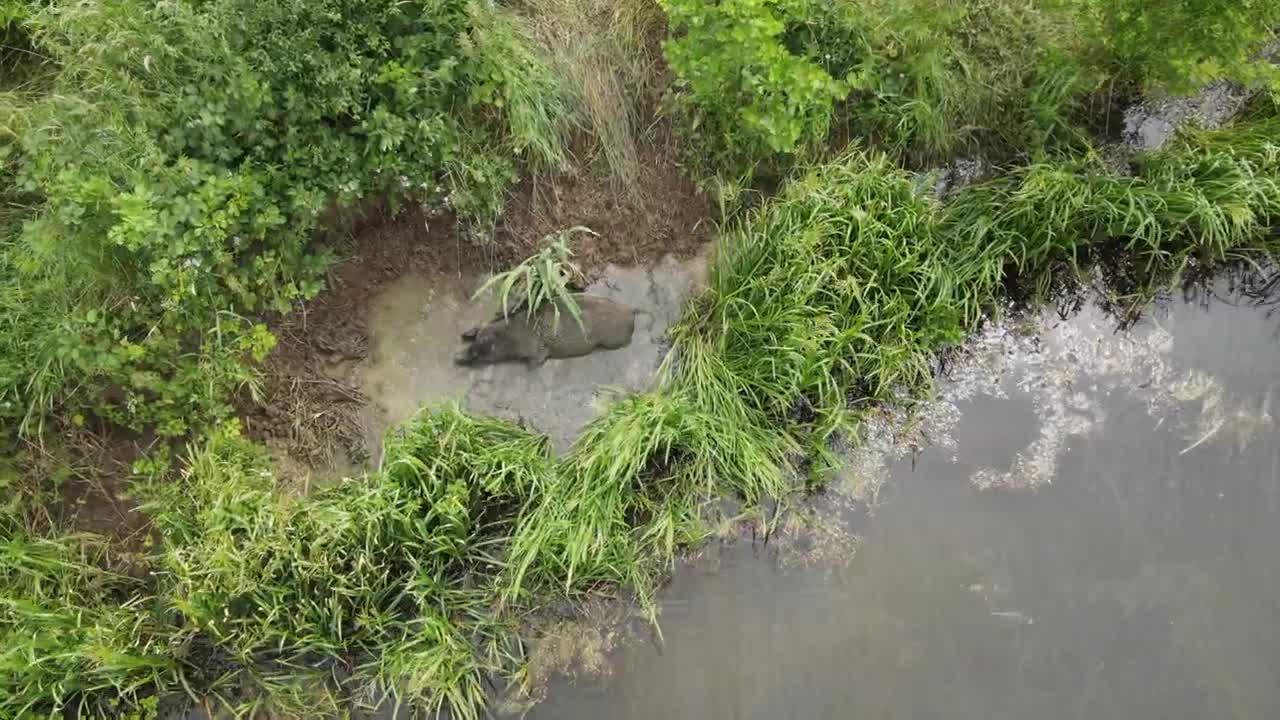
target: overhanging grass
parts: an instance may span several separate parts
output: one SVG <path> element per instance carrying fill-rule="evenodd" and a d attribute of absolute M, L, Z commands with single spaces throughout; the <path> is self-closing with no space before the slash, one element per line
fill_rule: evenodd
<path fill-rule="evenodd" d="M 864 401 L 886 398 L 896 387 L 926 387 L 932 375 L 930 357 L 937 348 L 962 338 L 989 302 L 999 275 L 1000 256 L 983 248 L 962 245 L 940 232 L 937 206 L 919 193 L 910 177 L 883 158 L 854 154 L 809 170 L 788 185 L 780 197 L 726 230 L 706 294 L 696 300 L 673 332 L 680 359 L 676 383 L 687 385 L 700 400 L 715 405 L 717 396 L 738 395 L 771 426 L 791 429 L 812 428 L 819 443 L 850 423 L 850 411 Z"/>
<path fill-rule="evenodd" d="M 1000 178 L 967 187 L 946 207 L 942 220 L 944 234 L 967 246 L 982 246 L 1004 255 L 1024 281 L 1046 278 L 1045 272 L 1063 261 L 1078 268 L 1106 250 L 1121 256 L 1135 268 L 1126 291 L 1135 307 L 1143 305 L 1153 289 L 1197 263 L 1202 267 L 1277 250 L 1278 244 L 1272 229 L 1280 222 L 1280 118 L 1263 114 L 1255 120 L 1222 130 L 1186 133 L 1162 151 L 1141 154 L 1134 159 L 1132 176 L 1118 175 L 1096 155 L 1061 163 L 1040 163 L 1015 169 Z"/>
<path fill-rule="evenodd" d="M 655 575 L 668 567 L 678 548 L 702 538 L 702 510 L 728 492 L 752 504 L 783 495 L 788 487 L 783 469 L 791 446 L 787 437 L 770 432 L 745 406 L 730 399 L 718 408 L 700 403 L 687 393 L 665 388 L 655 392 L 615 398 L 602 417 L 592 423 L 561 462 L 545 497 L 522 520 L 512 541 L 512 577 L 508 593 L 517 594 L 528 584 L 570 590 L 623 582 L 649 599 Z"/>
<path fill-rule="evenodd" d="M 547 440 L 500 421 L 464 414 L 454 406 L 425 412 L 387 438 L 381 471 L 364 479 L 352 479 L 307 498 L 290 497 L 276 488 L 264 454 L 232 429 L 216 434 L 193 452 L 185 480 L 157 497 L 152 509 L 163 538 L 160 596 L 182 619 L 183 632 L 205 638 L 226 655 L 223 668 L 199 668 L 208 684 L 200 690 L 234 706 L 247 686 L 258 689 L 243 702 L 260 702 L 265 693 L 276 716 L 310 717 L 323 679 L 341 671 L 353 678 L 355 688 L 391 688 L 405 701 L 429 710 L 448 706 L 457 717 L 475 717 L 487 694 L 484 678 L 509 672 L 519 662 L 519 646 L 493 609 L 510 527 L 520 509 L 538 498 L 550 469 Z"/>

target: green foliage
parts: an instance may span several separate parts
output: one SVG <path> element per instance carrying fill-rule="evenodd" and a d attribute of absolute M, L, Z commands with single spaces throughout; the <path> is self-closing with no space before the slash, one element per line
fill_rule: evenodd
<path fill-rule="evenodd" d="M 948 207 L 945 220 L 948 233 L 967 243 L 986 246 L 1006 256 L 1023 276 L 1046 278 L 1043 273 L 1057 263 L 1068 262 L 1079 267 L 1103 250 L 1120 248 L 1136 276 L 1129 279 L 1137 308 L 1164 277 L 1179 275 L 1194 262 L 1208 266 L 1255 252 L 1277 250 L 1271 231 L 1280 218 L 1280 121 L 1274 114 L 1220 130 L 1187 133 L 1165 149 L 1137 156 L 1134 176 L 1118 176 L 1094 156 L 1059 164 L 1035 164 L 963 190 Z"/>
<path fill-rule="evenodd" d="M 1079 141 L 1067 116 L 1081 96 L 1096 83 L 1063 51 L 1055 18 L 1042 12 L 1034 3 L 987 0 L 958 2 L 930 0 L 813 0 L 787 34 L 789 43 L 820 63 L 834 77 L 845 78 L 852 92 L 836 116 L 854 135 L 871 138 L 879 146 L 918 162 L 946 161 L 958 153 L 980 149 L 990 155 L 1011 155 Z"/>
<path fill-rule="evenodd" d="M 797 175 L 777 199 L 728 229 L 706 293 L 689 310 L 673 333 L 682 354 L 681 369 L 701 397 L 738 393 L 773 426 L 810 426 L 823 441 L 837 430 L 848 427 L 850 401 L 887 398 L 894 388 L 928 386 L 931 376 L 929 358 L 935 349 L 960 339 L 976 320 L 993 269 L 988 258 L 950 245 L 938 231 L 935 207 L 920 195 L 910 177 L 882 158 L 853 154 Z"/>
<path fill-rule="evenodd" d="M 1084 52 L 1110 75 L 1146 86 L 1158 86 L 1177 92 L 1189 91 L 1209 81 L 1226 78 L 1248 81 L 1278 79 L 1277 69 L 1258 54 L 1265 44 L 1276 39 L 1275 31 L 1280 25 L 1280 5 L 1270 0 L 1182 0 L 1178 2 L 1159 2 L 1155 0 L 1053 0 L 1069 6 L 1080 26 Z"/>
<path fill-rule="evenodd" d="M 791 446 L 787 438 L 771 431 L 731 392 L 719 406 L 701 403 L 688 393 L 666 385 L 656 392 L 615 397 L 601 417 L 589 425 L 561 463 L 542 501 L 523 517 L 512 541 L 510 593 L 517 594 L 528 587 L 577 591 L 605 584 L 626 584 L 647 599 L 655 586 L 654 577 L 674 560 L 676 550 L 703 537 L 703 510 L 724 495 L 736 496 L 751 505 L 783 495 L 788 487 L 783 469 Z"/>
<path fill-rule="evenodd" d="M 75 708 L 83 718 L 117 718 L 145 704 L 157 685 L 172 685 L 178 667 L 166 642 L 169 630 L 155 618 L 141 580 L 103 569 L 109 546 L 99 538 L 87 535 L 66 535 L 53 539 L 33 535 L 5 518 L 0 536 L 0 713 L 5 717 L 55 717 L 64 709 Z"/>
<path fill-rule="evenodd" d="M 547 65 L 538 57 L 510 15 L 457 0 L 423 3 L 293 0 L 265 4 L 240 0 L 153 4 L 127 0 L 51 4 L 23 20 L 36 44 L 61 67 L 49 92 L 30 102 L 3 155 L 27 199 L 26 222 L 4 248 L 7 287 L 0 295 L 0 344 L 20 366 L 0 372 L 0 396 L 21 406 L 30 432 L 55 405 L 92 411 L 133 427 L 152 426 L 175 437 L 225 415 L 229 398 L 252 381 L 251 366 L 272 344 L 260 326 L 239 319 L 238 314 L 285 309 L 319 292 L 328 257 L 309 242 L 319 213 L 329 206 L 376 194 L 411 195 L 427 202 L 455 199 L 461 210 L 491 220 L 516 174 L 509 156 L 523 154 L 545 167 L 562 163 L 565 102 Z"/>
<path fill-rule="evenodd" d="M 588 228 L 577 226 L 543 238 L 548 245 L 536 255 L 528 258 L 510 270 L 494 275 L 475 292 L 473 299 L 496 287 L 495 297 L 499 310 L 505 318 L 510 312 L 523 309 L 530 318 L 547 303 L 554 309 L 554 322 L 559 323 L 561 306 L 570 312 L 576 322 L 581 324 L 582 320 L 579 306 L 574 294 L 573 285 L 581 283 L 583 276 L 577 265 L 572 262 L 573 253 L 568 244 L 575 233 L 596 234 Z"/>
<path fill-rule="evenodd" d="M 1124 92 L 1136 84 L 1185 91 L 1211 79 L 1275 80 L 1278 70 L 1258 53 L 1280 23 L 1280 4 L 1261 1 L 1198 0 L 1169 4 L 1144 0 L 1105 1 L 1085 0 L 747 0 L 715 3 L 669 0 L 662 3 L 673 29 L 665 53 L 676 78 L 677 103 L 690 111 L 695 148 L 709 171 L 735 175 L 759 162 L 786 164 L 825 141 L 831 129 L 838 143 L 855 136 L 914 164 L 942 163 L 962 153 L 977 152 L 998 158 L 1024 158 L 1050 152 L 1079 151 L 1085 147 L 1083 101 L 1096 91 Z"/>
<path fill-rule="evenodd" d="M 423 413 L 387 438 L 381 472 L 359 480 L 350 480 L 306 498 L 290 497 L 275 487 L 264 452 L 241 437 L 233 424 L 194 449 L 182 483 L 158 489 L 151 508 L 164 540 L 161 592 L 186 623 L 184 630 L 207 638 L 231 658 L 226 675 L 213 674 L 209 692 L 248 682 L 270 691 L 274 712 L 305 717 L 312 696 L 286 692 L 284 679 L 313 674 L 316 681 L 332 663 L 355 659 L 358 683 L 397 689 L 403 700 L 428 710 L 449 706 L 458 717 L 472 717 L 484 705 L 486 673 L 512 670 L 517 650 L 491 608 L 505 543 L 519 509 L 539 497 L 550 467 L 547 440 L 502 422 L 464 414 L 454 406 Z"/>
<path fill-rule="evenodd" d="M 796 153 L 824 141 L 832 125 L 917 161 L 944 160 L 981 144 L 987 152 L 1028 152 L 1050 144 L 1075 144 L 1079 139 L 1068 118 L 1074 103 L 1097 82 L 1062 51 L 1056 19 L 1045 15 L 1033 4 L 988 0 L 976 3 L 927 0 L 800 0 L 709 3 L 674 1 L 663 3 L 674 32 L 665 49 L 684 101 L 694 107 L 694 126 L 707 125 L 714 171 L 732 171 L 780 153 Z"/>
<path fill-rule="evenodd" d="M 726 0 L 712 4 L 698 0 L 660 0 L 674 34 L 665 45 L 667 60 L 679 80 L 677 88 L 686 92 L 694 130 L 704 134 L 717 163 L 740 166 L 778 154 L 795 153 L 820 141 L 827 135 L 833 102 L 847 92 L 844 84 L 828 75 L 818 64 L 789 50 L 781 40 L 789 22 L 797 21 L 796 11 L 805 3 L 788 0 Z"/>

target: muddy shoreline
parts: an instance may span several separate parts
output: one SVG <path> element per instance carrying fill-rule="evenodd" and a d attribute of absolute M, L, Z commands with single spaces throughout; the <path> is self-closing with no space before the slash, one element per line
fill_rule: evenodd
<path fill-rule="evenodd" d="M 244 398 L 240 408 L 248 434 L 270 448 L 282 480 L 297 488 L 355 473 L 375 462 L 386 417 L 404 421 L 407 412 L 375 402 L 361 375 L 376 351 L 369 322 L 381 295 L 395 292 L 419 309 L 427 297 L 436 297 L 465 313 L 477 312 L 469 294 L 486 275 L 505 269 L 540 249 L 546 236 L 578 225 L 593 229 L 595 236 L 581 236 L 574 243 L 575 261 L 601 294 L 625 295 L 633 289 L 611 290 L 607 285 L 633 284 L 628 272 L 671 272 L 664 268 L 706 256 L 715 228 L 712 202 L 693 185 L 677 162 L 677 149 L 661 140 L 647 146 L 633 187 L 618 189 L 585 170 L 559 176 L 526 179 L 517 187 L 490 243 L 478 244 L 462 237 L 466 232 L 452 215 L 411 206 L 393 212 L 381 203 L 335 215 L 321 238 L 342 258 L 330 272 L 329 288 L 295 312 L 268 322 L 279 343 L 265 363 L 262 402 Z M 664 327 L 674 320 L 664 306 L 661 313 Z M 658 341 L 652 330 L 642 341 L 651 345 Z M 457 341 L 452 327 L 442 343 Z M 638 303 L 655 310 L 654 301 Z"/>

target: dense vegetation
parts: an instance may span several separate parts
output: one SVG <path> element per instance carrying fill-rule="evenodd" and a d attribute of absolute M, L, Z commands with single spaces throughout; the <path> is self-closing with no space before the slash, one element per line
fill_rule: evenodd
<path fill-rule="evenodd" d="M 1043 0 L 658 0 L 531 0 L 524 4 L 326 0 L 0 1 L 0 487 L 8 489 L 0 530 L 0 715 L 150 716 L 163 696 L 188 693 L 246 710 L 311 717 L 392 688 L 419 708 L 477 716 L 495 679 L 519 677 L 521 614 L 555 596 L 626 586 L 646 599 L 679 548 L 699 540 L 718 498 L 734 497 L 746 511 L 822 480 L 833 435 L 856 436 L 860 412 L 899 393 L 927 391 L 936 353 L 968 335 L 1008 289 L 1029 290 L 1096 259 L 1123 257 L 1133 301 L 1186 269 L 1273 250 L 1280 209 L 1280 87 L 1264 52 L 1280 20 L 1280 4 L 1259 1 Z M 428 409 L 388 438 L 379 470 L 300 498 L 275 483 L 265 451 L 240 433 L 232 398 L 255 387 L 257 367 L 276 342 L 262 320 L 322 291 L 329 251 L 312 239 L 331 209 L 377 197 L 451 208 L 469 241 L 483 243 L 519 175 L 568 165 L 571 136 L 585 137 L 619 187 L 632 182 L 638 129 L 656 106 L 678 132 L 692 169 L 728 189 L 762 175 L 787 178 L 772 198 L 726 217 L 708 289 L 690 303 L 657 388 L 616 399 L 565 456 L 554 457 L 544 436 L 452 407 Z M 137 464 L 131 488 L 153 525 L 142 548 L 72 530 L 58 511 L 59 489 L 76 459 L 59 444 L 90 427 L 152 432 L 172 442 Z M 1258 93 L 1247 114 L 1225 129 L 1185 133 L 1165 148 L 1116 163 L 1092 148 L 1107 112 L 1132 97 L 1223 78 L 1249 83 Z M 924 193 L 914 169 L 966 153 L 987 155 L 1002 171 L 939 200 Z M 529 300 L 565 293 L 563 244 L 506 277 Z M 665 22 L 664 64 L 648 51 Z"/>

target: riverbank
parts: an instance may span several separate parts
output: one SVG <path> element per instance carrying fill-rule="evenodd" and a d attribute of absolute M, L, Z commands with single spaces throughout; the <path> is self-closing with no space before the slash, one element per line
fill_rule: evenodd
<path fill-rule="evenodd" d="M 526 683 L 525 640 L 536 613 L 627 592 L 647 609 L 677 555 L 730 526 L 772 536 L 789 500 L 825 488 L 842 464 L 831 448 L 861 443 L 884 404 L 927 395 L 946 356 L 1009 302 L 1034 306 L 1094 267 L 1107 274 L 1114 308 L 1132 312 L 1168 282 L 1275 251 L 1280 205 L 1277 99 L 1263 91 L 1241 119 L 1215 132 L 1188 132 L 1154 152 L 1119 157 L 1094 150 L 1086 115 L 1107 77 L 1132 90 L 1129 67 L 1051 35 L 1038 10 L 1004 8 L 1035 30 L 993 60 L 1001 36 L 969 44 L 974 28 L 1002 29 L 980 8 L 929 17 L 908 37 L 820 7 L 744 5 L 742 19 L 674 0 L 629 16 L 556 6 L 561 16 L 444 3 L 405 23 L 401 3 L 354 8 L 331 23 L 322 5 L 167 7 L 113 15 L 107 6 L 50 7 L 15 25 L 24 44 L 50 52 L 49 82 L 26 109 L 27 127 L 12 167 L 18 222 L 4 224 L 3 361 L 5 435 L 19 448 L 4 525 L 1 708 L 26 713 L 148 717 L 170 700 L 267 717 L 339 715 L 393 693 L 418 712 L 477 718 L 502 686 Z M 608 264 L 693 254 L 715 235 L 705 290 L 653 301 L 672 321 L 667 354 L 656 323 L 636 347 L 662 366 L 637 376 L 596 415 L 584 410 L 585 388 L 565 394 L 575 407 L 542 428 L 449 405 L 410 410 L 452 384 L 476 397 L 470 376 L 435 379 L 421 395 L 405 390 L 417 351 L 382 343 L 391 334 L 413 339 L 421 317 L 376 322 L 371 310 L 386 293 L 415 297 L 503 267 L 567 224 L 586 224 L 601 235 L 578 249 L 594 279 L 624 278 Z M 129 477 L 109 486 L 48 454 L 43 441 L 127 427 Z M 935 197 L 911 168 L 990 148 L 989 174 Z M 663 81 L 669 107 L 609 102 L 632 69 L 617 53 Z M 401 214 L 371 211 L 351 224 L 320 224 L 334 201 L 382 196 L 413 202 Z M 607 43 L 561 66 L 567 18 L 608 26 Z M 76 533 L 83 498 L 106 495 L 124 535 Z M 373 397 L 398 421 L 375 453 L 358 416 Z M 993 92 L 967 97 L 974 80 L 926 59 L 950 54 L 981 66 Z M 720 34 L 742 21 L 759 34 L 723 53 Z M 654 61 L 654 16 L 668 23 L 667 64 Z M 80 44 L 105 28 L 146 45 Z M 577 129 L 599 163 L 572 158 Z M 1010 127 L 974 127 L 1016 107 Z M 851 144 L 841 135 L 864 120 L 873 131 Z M 461 313 L 417 339 L 435 344 Z M 185 93 L 189 75 L 207 80 L 208 93 Z M 541 391 L 556 393 L 555 366 L 544 371 Z M 252 29 L 307 28 L 319 37 Z M 504 376 L 518 393 L 533 376 Z M 226 71 L 230 87 L 198 73 Z M 1066 58 L 1074 74 L 1048 74 Z M 353 383 L 353 370 L 382 370 Z M 859 66 L 852 47 L 877 62 Z"/>

